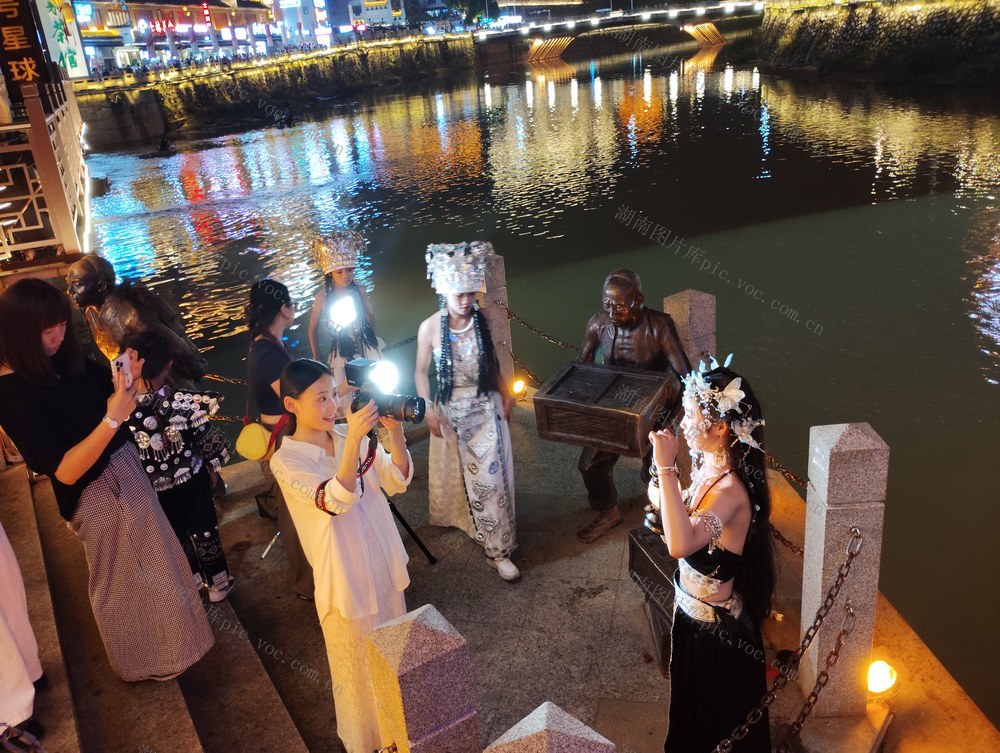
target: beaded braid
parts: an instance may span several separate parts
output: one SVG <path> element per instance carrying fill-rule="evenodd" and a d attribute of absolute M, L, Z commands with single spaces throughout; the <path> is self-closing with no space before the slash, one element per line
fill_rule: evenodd
<path fill-rule="evenodd" d="M 440 353 L 437 371 L 437 393 L 436 402 L 442 405 L 447 404 L 450 399 L 453 387 L 453 369 L 451 347 L 449 332 L 449 317 L 445 297 L 439 295 L 439 300 L 441 315 L 441 322 L 440 326 L 441 332 Z"/>

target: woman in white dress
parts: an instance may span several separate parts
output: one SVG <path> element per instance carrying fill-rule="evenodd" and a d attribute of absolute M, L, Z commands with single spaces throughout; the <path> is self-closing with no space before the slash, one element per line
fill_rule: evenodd
<path fill-rule="evenodd" d="M 379 416 L 373 400 L 353 413 L 347 404 L 347 424 L 335 424 L 337 405 L 333 375 L 327 366 L 307 358 L 288 364 L 281 373 L 280 390 L 285 410 L 290 414 L 291 431 L 271 460 L 271 468 L 283 492 L 305 554 L 314 571 L 316 607 L 327 649 L 333 685 L 338 734 L 348 753 L 368 753 L 391 743 L 381 735 L 374 693 L 371 687 L 364 636 L 374 627 L 405 614 L 404 589 L 408 586 L 407 557 L 385 496 L 404 492 L 412 479 L 413 467 L 400 422 Z M 368 438 L 380 423 L 388 431 L 391 455 Z"/>

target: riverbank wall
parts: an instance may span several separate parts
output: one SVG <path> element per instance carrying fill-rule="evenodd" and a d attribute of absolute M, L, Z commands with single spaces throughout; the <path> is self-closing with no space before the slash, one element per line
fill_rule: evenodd
<path fill-rule="evenodd" d="M 1000 81 L 1000 3 L 996 0 L 947 0 L 942 2 L 885 4 L 873 2 L 805 8 L 797 4 L 777 2 L 768 5 L 758 39 L 758 54 L 767 66 L 776 70 L 813 69 L 820 73 L 863 73 L 882 80 L 897 81 L 935 78 L 996 87 Z"/>
<path fill-rule="evenodd" d="M 95 149 L 113 148 L 157 140 L 164 134 L 192 134 L 199 131 L 224 129 L 228 122 L 237 127 L 284 120 L 299 113 L 303 101 L 323 97 L 327 98 L 445 72 L 473 68 L 475 61 L 473 42 L 469 36 L 432 39 L 415 39 L 286 56 L 273 62 L 236 64 L 228 68 L 213 66 L 196 70 L 125 74 L 122 78 L 99 82 L 83 82 L 77 86 L 77 98 L 87 130 L 88 143 Z"/>

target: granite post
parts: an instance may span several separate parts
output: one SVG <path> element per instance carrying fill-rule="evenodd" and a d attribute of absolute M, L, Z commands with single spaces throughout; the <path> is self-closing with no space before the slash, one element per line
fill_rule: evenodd
<path fill-rule="evenodd" d="M 705 359 L 707 364 L 707 356 L 716 354 L 716 301 L 715 296 L 696 290 L 688 289 L 663 298 L 663 311 L 671 316 L 677 328 L 680 339 L 690 362 L 696 368 L 699 360 Z"/>
<path fill-rule="evenodd" d="M 813 713 L 818 717 L 863 716 L 867 710 L 867 675 L 873 639 L 889 456 L 889 447 L 867 423 L 812 426 L 810 436 L 802 598 L 802 636 L 811 625 L 845 559 L 852 527 L 857 527 L 863 536 L 861 552 L 855 560 L 834 606 L 804 657 L 800 668 L 799 683 L 805 695 L 811 691 L 844 623 L 844 605 L 849 602 L 855 613 L 855 623 Z"/>
<path fill-rule="evenodd" d="M 484 297 L 483 311 L 496 346 L 496 354 L 499 360 L 501 380 L 510 388 L 514 380 L 515 369 L 511 354 L 512 346 L 510 321 L 504 307 L 508 307 L 507 286 L 504 259 L 498 255 L 488 257 L 486 272 L 486 291 Z"/>
<path fill-rule="evenodd" d="M 481 753 L 474 682 L 468 645 L 464 639 L 432 605 L 426 605 L 401 617 L 382 624 L 367 634 L 369 665 L 383 736 L 396 745 L 397 753 Z"/>
<path fill-rule="evenodd" d="M 573 717 L 551 702 L 545 702 L 488 747 L 484 753 L 615 753 L 617 746 Z"/>

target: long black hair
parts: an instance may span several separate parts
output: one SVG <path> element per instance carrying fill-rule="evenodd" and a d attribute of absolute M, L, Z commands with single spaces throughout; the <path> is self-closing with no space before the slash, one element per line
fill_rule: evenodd
<path fill-rule="evenodd" d="M 245 312 L 250 333 L 251 341 L 262 334 L 268 337 L 268 331 L 283 306 L 292 304 L 292 299 L 287 287 L 282 283 L 269 278 L 265 278 L 253 284 L 250 290 L 250 299 Z"/>
<path fill-rule="evenodd" d="M 285 397 L 299 399 L 302 394 L 319 379 L 325 375 L 333 377 L 331 370 L 324 364 L 312 359 L 298 359 L 286 364 L 281 373 L 279 383 L 280 397 L 283 403 Z M 289 434 L 294 433 L 296 429 L 296 416 L 286 410 L 289 416 Z"/>
<path fill-rule="evenodd" d="M 346 292 L 352 299 L 357 316 L 354 324 L 337 331 L 331 327 L 333 338 L 333 347 L 336 354 L 344 357 L 348 360 L 363 355 L 365 346 L 374 349 L 378 349 L 378 342 L 373 329 L 367 315 L 367 310 L 361 298 L 356 282 L 352 281 L 347 287 Z M 325 287 L 328 302 L 336 287 L 332 272 L 325 275 Z"/>
<path fill-rule="evenodd" d="M 755 624 L 759 625 L 770 613 L 774 584 L 774 557 L 770 529 L 770 498 L 767 477 L 767 465 L 764 451 L 749 446 L 739 441 L 732 429 L 733 420 L 762 420 L 762 411 L 760 403 L 747 380 L 742 377 L 741 388 L 745 395 L 738 407 L 721 414 L 713 401 L 705 409 L 706 419 L 723 421 L 728 428 L 724 441 L 729 462 L 747 490 L 751 507 L 751 520 L 740 566 L 735 577 L 735 589 L 743 596 L 745 607 Z M 712 387 L 722 390 L 740 375 L 726 367 L 718 367 L 704 374 L 705 381 Z M 758 425 L 750 435 L 759 445 L 764 446 L 763 426 Z M 740 413 L 742 405 L 750 408 Z"/>
<path fill-rule="evenodd" d="M 479 354 L 477 396 L 499 390 L 499 364 L 488 323 L 477 304 L 474 304 L 472 316 Z M 449 331 L 449 316 L 444 297 L 439 295 L 441 308 L 441 338 L 437 374 L 437 404 L 444 404 L 449 401 L 452 393 L 454 372 Z"/>
<path fill-rule="evenodd" d="M 43 280 L 28 278 L 17 281 L 0 295 L 0 361 L 17 374 L 30 381 L 41 383 L 53 383 L 61 376 L 75 376 L 83 370 L 84 356 L 74 331 L 71 303 L 68 296 Z M 59 349 L 52 357 L 46 356 L 42 342 L 42 331 L 63 323 L 67 324 L 67 332 Z"/>

